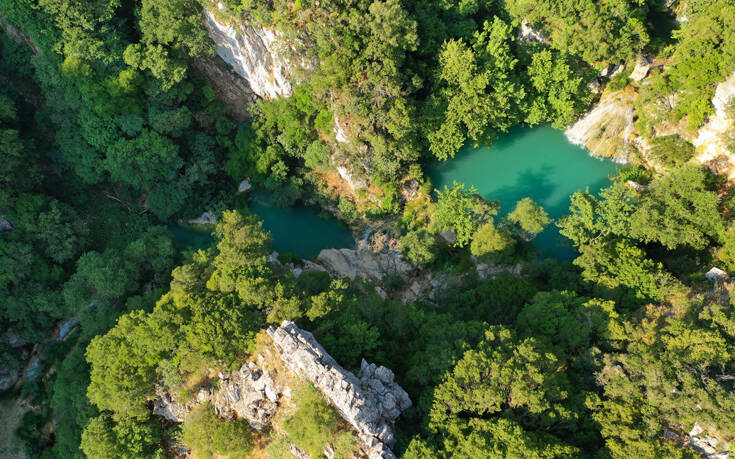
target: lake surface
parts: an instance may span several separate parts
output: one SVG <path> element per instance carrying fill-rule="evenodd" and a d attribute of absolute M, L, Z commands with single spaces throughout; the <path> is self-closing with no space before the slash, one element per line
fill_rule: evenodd
<path fill-rule="evenodd" d="M 264 198 L 256 197 L 251 200 L 249 207 L 251 212 L 259 217 L 263 222 L 264 228 L 270 232 L 273 238 L 273 249 L 281 253 L 292 253 L 303 258 L 310 258 L 316 256 L 322 249 L 331 248 L 350 248 L 354 246 L 354 240 L 350 232 L 345 228 L 334 218 L 323 218 L 315 211 L 301 205 L 296 205 L 286 209 L 279 208 L 269 203 Z M 181 225 L 170 225 L 169 230 L 176 242 L 183 247 L 190 249 L 204 249 L 212 245 L 216 241 L 210 231 Z"/>
<path fill-rule="evenodd" d="M 595 193 L 610 183 L 607 177 L 615 175 L 616 163 L 591 157 L 586 150 L 568 142 L 563 132 L 546 126 L 532 128 L 518 126 L 496 141 L 491 147 L 465 145 L 454 159 L 432 165 L 426 169 L 436 189 L 443 189 L 445 185 L 451 187 L 454 181 L 465 183 L 468 187 L 473 184 L 484 198 L 501 202 L 501 215 L 513 210 L 517 201 L 527 196 L 542 205 L 552 218 L 556 219 L 568 213 L 571 193 L 588 188 Z M 542 257 L 552 257 L 570 261 L 574 256 L 574 251 L 565 244 L 565 239 L 558 233 L 558 229 L 553 223 L 534 240 Z"/>
<path fill-rule="evenodd" d="M 354 240 L 351 233 L 334 218 L 322 218 L 317 212 L 302 205 L 296 205 L 285 209 L 272 205 L 262 198 L 256 197 L 250 203 L 250 210 L 262 220 L 264 228 L 271 232 L 273 239 L 273 248 L 280 253 L 292 253 L 304 258 L 310 258 L 316 256 L 322 249 L 331 248 L 354 248 Z"/>

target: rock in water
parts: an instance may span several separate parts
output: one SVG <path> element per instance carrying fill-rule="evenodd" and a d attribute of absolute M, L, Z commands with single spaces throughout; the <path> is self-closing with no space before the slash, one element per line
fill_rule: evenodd
<path fill-rule="evenodd" d="M 232 25 L 219 22 L 212 12 L 205 9 L 204 13 L 206 26 L 210 36 L 216 44 L 216 53 L 234 69 L 236 73 L 246 80 L 254 93 L 263 98 L 270 99 L 281 97 L 289 97 L 292 93 L 292 87 L 288 77 L 288 66 L 286 61 L 277 51 L 280 45 L 277 35 L 273 31 L 244 24 L 238 24 Z"/>
<path fill-rule="evenodd" d="M 336 409 L 344 419 L 357 430 L 359 439 L 371 458 L 395 458 L 390 449 L 396 441 L 393 429 L 395 421 L 403 411 L 411 406 L 411 401 L 407 393 L 394 380 L 394 375 L 389 369 L 362 361 L 361 370 L 357 376 L 341 367 L 324 349 L 316 340 L 311 333 L 303 330 L 290 321 L 284 321 L 280 327 L 269 327 L 267 333 L 272 339 L 281 359 L 290 370 L 313 383 L 316 387 Z"/>

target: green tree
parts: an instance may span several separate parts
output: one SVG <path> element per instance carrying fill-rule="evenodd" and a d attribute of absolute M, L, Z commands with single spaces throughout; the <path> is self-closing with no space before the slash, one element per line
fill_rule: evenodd
<path fill-rule="evenodd" d="M 466 189 L 464 184 L 454 182 L 452 188 L 445 186 L 443 191 L 437 190 L 437 200 L 432 225 L 440 231 L 448 229 L 454 232 L 456 236 L 455 246 L 463 247 L 469 242 L 479 226 L 487 222 L 490 216 L 497 213 L 497 206 L 493 203 L 489 203 L 479 196 L 475 187 Z"/>
<path fill-rule="evenodd" d="M 506 250 L 514 245 L 515 240 L 502 229 L 496 227 L 492 220 L 480 227 L 474 235 L 470 247 L 471 254 L 477 257 L 483 257 Z"/>
<path fill-rule="evenodd" d="M 547 212 L 539 205 L 530 198 L 524 198 L 517 202 L 515 209 L 508 215 L 508 219 L 519 226 L 527 239 L 532 238 L 543 231 L 547 225 L 551 222 Z"/>

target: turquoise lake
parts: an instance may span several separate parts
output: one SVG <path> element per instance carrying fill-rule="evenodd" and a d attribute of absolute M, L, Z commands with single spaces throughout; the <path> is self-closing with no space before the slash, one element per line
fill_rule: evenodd
<path fill-rule="evenodd" d="M 590 156 L 586 150 L 570 143 L 562 131 L 546 126 L 532 128 L 520 127 L 512 129 L 489 147 L 465 145 L 453 159 L 429 166 L 427 172 L 437 190 L 452 185 L 454 181 L 475 186 L 485 199 L 501 202 L 501 215 L 512 211 L 517 201 L 528 196 L 543 206 L 552 218 L 556 219 L 568 213 L 571 193 L 588 188 L 595 193 L 610 183 L 608 177 L 615 175 L 617 165 L 611 161 L 601 160 Z M 575 253 L 567 244 L 553 223 L 534 240 L 541 257 L 552 257 L 564 260 L 571 260 Z"/>
<path fill-rule="evenodd" d="M 354 246 L 354 240 L 350 232 L 333 218 L 323 218 L 315 211 L 301 205 L 296 205 L 286 209 L 279 208 L 269 203 L 261 197 L 257 197 L 250 201 L 250 210 L 262 220 L 264 228 L 270 232 L 273 238 L 273 249 L 281 253 L 291 253 L 303 258 L 310 258 L 316 256 L 323 248 L 345 248 Z M 169 229 L 174 239 L 179 245 L 192 249 L 205 249 L 215 242 L 210 231 L 196 229 L 180 225 L 170 225 Z"/>

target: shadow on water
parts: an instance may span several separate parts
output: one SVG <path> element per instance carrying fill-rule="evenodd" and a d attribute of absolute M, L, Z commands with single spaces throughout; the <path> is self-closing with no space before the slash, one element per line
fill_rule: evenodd
<path fill-rule="evenodd" d="M 490 190 L 480 194 L 485 198 L 491 200 L 496 200 L 500 199 L 504 204 L 501 209 L 501 214 L 505 214 L 512 211 L 516 202 L 526 197 L 530 197 L 538 202 L 543 201 L 545 197 L 553 195 L 554 191 L 557 187 L 550 179 L 555 168 L 553 165 L 545 164 L 538 168 L 534 169 L 528 168 L 518 173 L 515 180 L 515 183 Z M 552 211 L 548 207 L 547 211 Z"/>
<path fill-rule="evenodd" d="M 442 189 L 455 181 L 475 186 L 484 198 L 501 202 L 501 215 L 513 210 L 517 201 L 528 196 L 543 206 L 554 220 L 568 213 L 571 193 L 588 189 L 594 194 L 608 184 L 608 177 L 616 174 L 616 165 L 610 161 L 603 161 L 592 157 L 583 149 L 568 142 L 562 131 L 555 130 L 548 126 L 534 127 L 517 127 L 510 130 L 508 134 L 496 140 L 491 147 L 465 145 L 453 160 L 427 166 L 427 175 L 431 178 L 435 188 Z M 535 244 L 543 257 L 550 256 L 566 260 L 573 258 L 574 253 L 560 236 L 557 227 L 552 224 L 536 238 Z"/>

